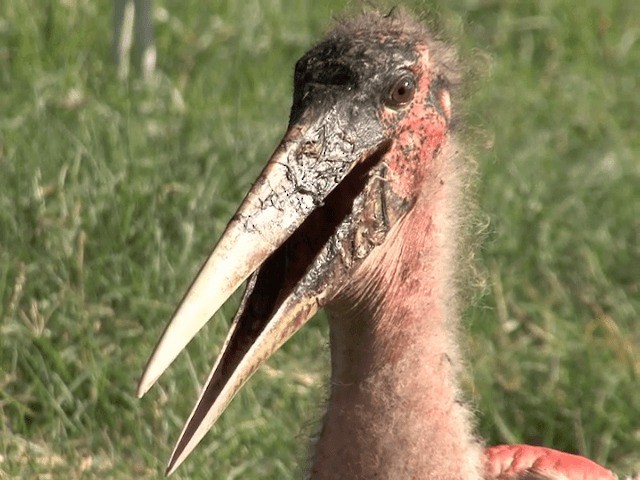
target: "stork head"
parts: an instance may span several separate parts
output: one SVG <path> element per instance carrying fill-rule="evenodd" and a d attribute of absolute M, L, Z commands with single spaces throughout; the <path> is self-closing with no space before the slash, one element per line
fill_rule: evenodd
<path fill-rule="evenodd" d="M 338 295 L 350 276 L 374 249 L 383 247 L 389 231 L 405 217 L 425 188 L 430 165 L 446 141 L 451 115 L 448 87 L 453 55 L 408 14 L 399 11 L 386 17 L 372 12 L 340 24 L 295 64 L 293 103 L 287 133 L 244 200 L 180 304 L 149 361 L 137 391 L 142 396 L 192 338 L 242 282 L 248 279 L 245 293 L 220 354 L 173 453 L 167 472 L 173 472 L 201 439 L 251 374 L 311 317 Z"/>

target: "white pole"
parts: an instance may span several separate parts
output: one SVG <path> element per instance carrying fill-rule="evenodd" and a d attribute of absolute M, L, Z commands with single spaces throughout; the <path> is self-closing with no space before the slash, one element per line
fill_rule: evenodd
<path fill-rule="evenodd" d="M 113 35 L 113 54 L 115 62 L 118 67 L 118 77 L 124 79 L 128 77 L 130 68 L 130 54 L 132 43 L 136 45 L 136 60 L 139 64 L 142 75 L 145 80 L 151 79 L 155 70 L 156 58 L 156 50 L 154 42 L 153 15 L 152 0 L 114 0 Z"/>

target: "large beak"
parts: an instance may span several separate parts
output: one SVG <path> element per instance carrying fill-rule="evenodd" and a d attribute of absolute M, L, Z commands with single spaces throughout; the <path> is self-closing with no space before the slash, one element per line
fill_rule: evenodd
<path fill-rule="evenodd" d="M 337 293 L 347 274 L 388 232 L 388 215 L 383 211 L 384 171 L 382 159 L 390 144 L 372 122 L 368 123 L 366 138 L 351 135 L 349 127 L 330 109 L 327 115 L 318 115 L 311 121 L 300 118 L 298 124 L 292 125 L 265 168 L 247 195 L 183 299 L 156 347 L 139 382 L 138 395 L 143 396 L 185 346 L 237 288 L 249 277 L 247 289 L 218 358 L 173 452 L 167 470 L 168 474 L 174 471 L 204 436 L 238 391 L 259 366 Z M 353 219 L 364 212 L 374 219 L 366 226 L 380 234 L 377 241 L 356 245 L 354 238 L 366 237 Z"/>

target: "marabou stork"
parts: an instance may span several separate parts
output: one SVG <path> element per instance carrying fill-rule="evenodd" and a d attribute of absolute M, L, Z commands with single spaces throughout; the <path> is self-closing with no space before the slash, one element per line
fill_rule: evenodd
<path fill-rule="evenodd" d="M 470 409 L 461 399 L 459 376 L 464 364 L 458 344 L 455 269 L 466 167 L 451 130 L 450 86 L 458 81 L 455 53 L 404 11 L 397 11 L 387 16 L 371 12 L 341 23 L 295 64 L 293 103 L 287 132 L 188 291 L 154 351 L 139 384 L 138 394 L 142 396 L 230 295 L 247 279 L 246 291 L 216 363 L 173 452 L 166 472 L 173 472 L 199 442 L 244 383 L 263 362 L 323 307 L 329 314 L 332 373 L 329 402 L 308 474 L 312 479 L 466 479 L 495 478 L 614 479 L 613 473 L 586 459 L 545 448 L 519 445 L 485 449 L 473 433 Z"/>

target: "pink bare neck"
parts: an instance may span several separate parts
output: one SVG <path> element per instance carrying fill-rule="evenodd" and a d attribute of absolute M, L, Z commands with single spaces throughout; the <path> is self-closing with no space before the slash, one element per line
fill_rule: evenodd
<path fill-rule="evenodd" d="M 356 273 L 349 287 L 330 307 L 330 335 L 332 366 L 331 390 L 328 408 L 316 447 L 311 474 L 312 479 L 345 478 L 415 478 L 480 479 L 482 466 L 480 443 L 473 437 L 471 415 L 461 398 L 458 377 L 463 365 L 457 341 L 458 320 L 454 298 L 453 263 L 455 259 L 455 226 L 450 221 L 456 203 L 455 192 L 460 190 L 456 175 L 429 173 L 428 185 L 406 218 L 395 226 L 382 246 L 372 253 Z M 454 171 L 452 167 L 438 170 L 434 164 L 431 172 Z"/>

